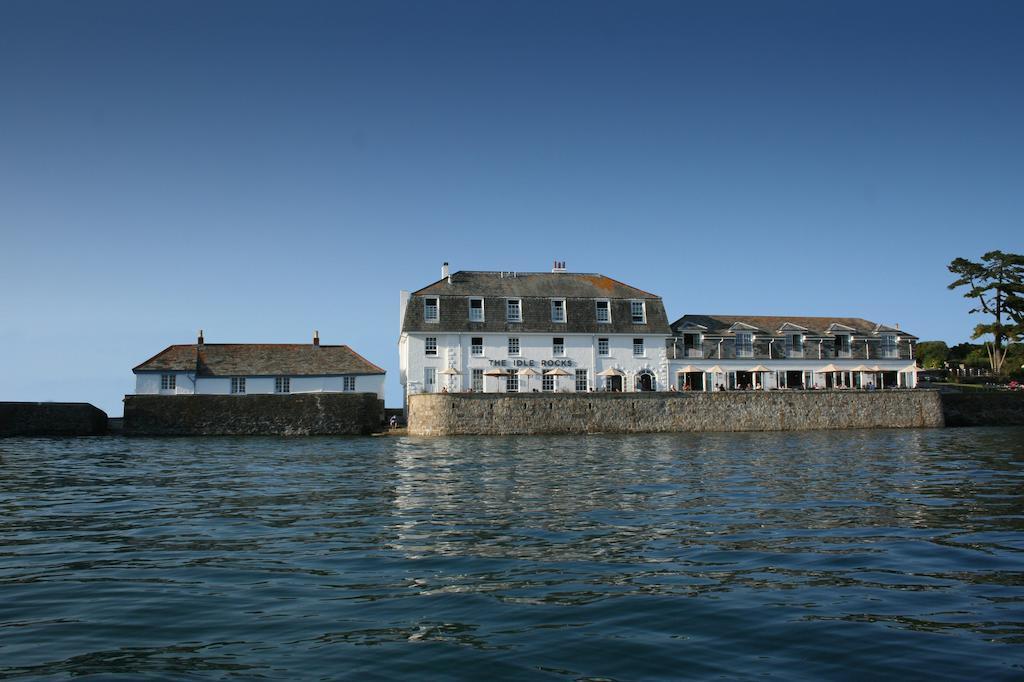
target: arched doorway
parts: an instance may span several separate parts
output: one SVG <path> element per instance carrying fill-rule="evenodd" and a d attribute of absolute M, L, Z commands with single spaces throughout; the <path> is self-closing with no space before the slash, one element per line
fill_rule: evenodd
<path fill-rule="evenodd" d="M 635 377 L 635 386 L 636 390 L 644 392 L 655 391 L 656 381 L 653 372 L 647 370 L 643 370 Z"/>

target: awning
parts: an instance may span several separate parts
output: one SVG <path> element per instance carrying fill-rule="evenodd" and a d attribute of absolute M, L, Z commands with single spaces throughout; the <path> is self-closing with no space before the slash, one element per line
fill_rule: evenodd
<path fill-rule="evenodd" d="M 821 368 L 813 371 L 824 373 L 832 372 L 847 371 L 842 368 L 838 367 L 832 363 L 829 364 Z"/>
<path fill-rule="evenodd" d="M 493 369 L 483 372 L 484 376 L 505 376 L 509 373 L 507 370 L 497 369 Z"/>
<path fill-rule="evenodd" d="M 518 376 L 535 376 L 541 373 L 529 367 L 525 367 L 518 370 Z"/>
<path fill-rule="evenodd" d="M 868 366 L 862 364 L 852 368 L 848 371 L 862 372 L 877 371 L 872 368 Z"/>
<path fill-rule="evenodd" d="M 718 373 L 722 373 L 726 370 L 723 370 L 720 366 L 716 365 L 707 370 L 708 372 L 717 374 Z"/>
<path fill-rule="evenodd" d="M 453 367 L 449 367 L 439 372 L 439 374 L 444 375 L 459 375 L 462 373 Z"/>
<path fill-rule="evenodd" d="M 763 365 L 757 365 L 747 371 L 754 372 L 768 372 L 773 371 L 772 369 L 767 367 Z"/>
<path fill-rule="evenodd" d="M 548 376 L 572 376 L 569 372 L 559 368 L 548 370 L 543 373 Z"/>
<path fill-rule="evenodd" d="M 620 370 L 613 368 L 609 368 L 597 373 L 597 376 L 602 376 L 606 377 L 617 376 L 621 377 L 626 374 Z"/>

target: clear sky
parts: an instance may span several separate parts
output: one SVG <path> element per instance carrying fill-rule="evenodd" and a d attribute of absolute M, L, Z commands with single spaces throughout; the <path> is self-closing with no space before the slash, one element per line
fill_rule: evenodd
<path fill-rule="evenodd" d="M 446 259 L 454 269 L 545 271 L 557 257 L 573 271 L 600 272 L 662 295 L 671 319 L 686 313 L 853 315 L 900 326 L 927 340 L 966 341 L 974 324 L 959 293 L 946 291 L 948 261 L 994 250 L 1024 252 L 1024 2 L 380 2 L 66 2 L 3 0 L 0 17 L 0 400 L 82 400 L 120 416 L 122 395 L 135 387 L 131 368 L 171 343 L 190 343 L 201 326 L 208 342 L 307 342 L 317 328 L 324 343 L 347 343 L 388 370 L 388 404 L 400 405 L 397 348 L 399 291 L 432 283 Z"/>

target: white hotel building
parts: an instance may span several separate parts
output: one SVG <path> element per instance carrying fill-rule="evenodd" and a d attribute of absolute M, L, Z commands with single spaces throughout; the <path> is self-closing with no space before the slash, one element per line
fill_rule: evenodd
<path fill-rule="evenodd" d="M 634 391 L 666 390 L 670 384 L 666 340 L 671 334 L 662 298 L 602 275 L 566 272 L 562 262 L 548 273 L 458 271 L 450 274 L 445 263 L 441 279 L 413 293 L 401 292 L 400 379 L 406 395 L 425 392 L 522 392 L 533 391 L 578 392 L 595 390 Z"/>

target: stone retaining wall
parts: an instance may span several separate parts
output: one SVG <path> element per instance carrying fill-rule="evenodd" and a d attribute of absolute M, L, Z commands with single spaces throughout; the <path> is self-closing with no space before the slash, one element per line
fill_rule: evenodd
<path fill-rule="evenodd" d="M 78 436 L 101 435 L 107 431 L 107 414 L 89 403 L 3 402 L 0 405 L 0 436 Z"/>
<path fill-rule="evenodd" d="M 463 394 L 418 394 L 409 397 L 409 434 L 416 435 L 605 433 L 711 431 L 764 431 L 829 429 L 940 427 L 944 425 L 942 406 L 937 390 L 905 390 L 901 391 L 746 391 L 707 393 Z"/>
<path fill-rule="evenodd" d="M 979 391 L 978 392 L 950 393 L 942 393 L 942 400 L 947 426 L 1024 426 L 1024 393 L 1004 391 L 995 392 Z"/>
<path fill-rule="evenodd" d="M 124 435 L 184 436 L 189 435 L 356 435 L 377 432 L 382 428 L 384 404 L 374 393 L 310 393 L 281 395 L 267 394 L 236 396 L 226 395 L 129 395 L 124 398 Z"/>

